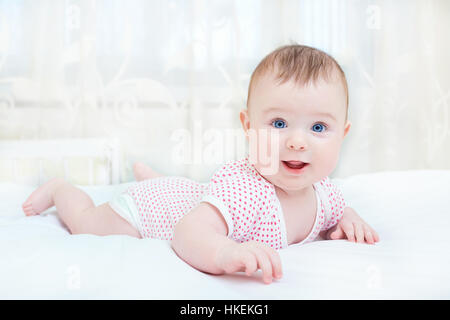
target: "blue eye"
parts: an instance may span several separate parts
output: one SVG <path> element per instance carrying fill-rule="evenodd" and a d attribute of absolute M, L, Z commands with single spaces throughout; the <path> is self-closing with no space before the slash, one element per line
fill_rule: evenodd
<path fill-rule="evenodd" d="M 315 132 L 321 132 L 325 130 L 326 128 L 327 127 L 322 124 L 318 123 L 317 123 L 313 125 L 312 130 Z"/>
<path fill-rule="evenodd" d="M 272 122 L 272 126 L 276 127 L 274 128 L 279 128 L 279 129 L 287 127 L 286 126 L 286 125 L 285 121 L 281 120 L 276 120 Z"/>

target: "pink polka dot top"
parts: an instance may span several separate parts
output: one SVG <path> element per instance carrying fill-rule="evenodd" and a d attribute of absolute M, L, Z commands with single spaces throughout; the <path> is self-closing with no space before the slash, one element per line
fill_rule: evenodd
<path fill-rule="evenodd" d="M 265 243 L 275 249 L 280 249 L 288 247 L 284 219 L 280 202 L 276 194 L 273 184 L 264 179 L 250 163 L 247 157 L 242 159 L 229 162 L 217 169 L 208 183 L 201 183 L 182 177 L 170 176 L 151 179 L 139 182 L 129 187 L 126 192 L 132 197 L 138 210 L 139 231 L 143 238 L 153 238 L 171 241 L 174 227 L 182 217 L 201 202 L 207 202 L 215 206 L 223 216 L 228 228 L 228 237 L 238 242 L 244 242 L 252 240 Z M 341 191 L 326 177 L 313 185 L 316 194 L 317 204 L 317 211 L 314 225 L 310 233 L 300 244 L 310 242 L 317 238 L 320 231 L 327 230 L 335 225 L 341 218 L 344 210 L 345 204 Z"/>

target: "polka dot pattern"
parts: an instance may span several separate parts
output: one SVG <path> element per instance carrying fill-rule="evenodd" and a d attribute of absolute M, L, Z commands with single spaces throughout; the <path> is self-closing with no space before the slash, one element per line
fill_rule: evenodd
<path fill-rule="evenodd" d="M 332 183 L 327 176 L 318 183 L 319 187 L 322 191 L 323 196 L 321 198 L 323 206 L 322 211 L 325 215 L 326 220 L 321 230 L 327 230 L 334 226 L 342 217 L 346 204 L 343 197 L 342 193 L 337 186 Z"/>
<path fill-rule="evenodd" d="M 264 243 L 276 249 L 281 249 L 283 241 L 283 231 L 279 213 L 278 202 L 273 185 L 262 177 L 248 161 L 248 158 L 228 163 L 216 172 L 211 179 L 209 186 L 207 190 L 208 201 L 217 206 L 229 224 L 228 228 L 233 230 L 232 234 L 228 237 L 240 243 L 252 240 Z M 211 201 L 211 199 L 217 199 L 217 201 Z"/>
<path fill-rule="evenodd" d="M 228 237 L 238 242 L 244 242 L 253 240 L 264 243 L 275 249 L 280 249 L 286 247 L 286 232 L 282 210 L 273 185 L 262 177 L 250 163 L 247 158 L 228 162 L 216 171 L 208 183 L 201 183 L 182 177 L 163 177 L 142 181 L 132 185 L 126 191 L 134 200 L 138 209 L 142 237 L 166 240 L 171 240 L 175 224 L 187 213 L 201 202 L 208 202 L 217 207 L 226 220 L 230 232 Z M 315 224 L 310 234 L 302 243 L 313 241 L 322 230 L 327 230 L 336 224 L 342 216 L 345 205 L 341 192 L 327 177 L 314 184 L 318 198 L 318 207 Z"/>
<path fill-rule="evenodd" d="M 170 176 L 141 181 L 129 187 L 126 192 L 133 198 L 138 209 L 139 220 L 141 227 L 141 236 L 144 238 L 151 238 L 165 240 L 171 240 L 175 224 L 188 212 L 196 206 L 197 206 L 206 189 L 207 184 L 199 183 L 183 177 Z"/>

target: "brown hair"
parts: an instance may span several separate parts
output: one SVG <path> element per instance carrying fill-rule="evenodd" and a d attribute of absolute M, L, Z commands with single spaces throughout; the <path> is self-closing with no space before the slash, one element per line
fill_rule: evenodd
<path fill-rule="evenodd" d="M 292 45 L 282 46 L 269 54 L 258 64 L 251 77 L 248 92 L 247 107 L 250 100 L 252 87 L 257 79 L 269 71 L 275 72 L 276 79 L 280 80 L 280 84 L 293 79 L 302 86 L 312 81 L 314 82 L 321 78 L 329 80 L 336 71 L 343 85 L 346 95 L 346 105 L 348 109 L 348 87 L 345 75 L 343 71 L 335 59 L 326 53 L 318 49 L 302 45 Z"/>

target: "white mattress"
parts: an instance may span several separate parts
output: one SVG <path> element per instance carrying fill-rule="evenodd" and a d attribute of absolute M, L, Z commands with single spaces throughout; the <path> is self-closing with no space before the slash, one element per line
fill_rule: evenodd
<path fill-rule="evenodd" d="M 303 245 L 294 245 L 280 251 L 285 277 L 269 285 L 262 284 L 259 272 L 250 279 L 242 274 L 219 276 L 208 275 L 192 268 L 177 257 L 166 241 L 148 239 L 140 240 L 125 236 L 114 236 L 70 235 L 51 210 L 46 216 L 24 217 L 21 210 L 21 203 L 34 188 L 20 185 L 0 184 L 0 298 L 8 298 L 113 299 L 450 299 L 450 171 L 407 171 L 370 174 L 334 180 L 342 188 L 347 200 L 380 235 L 382 241 L 376 245 L 356 244 L 345 241 L 317 241 Z M 126 185 L 84 187 L 98 205 L 108 200 L 114 193 L 119 191 Z"/>

